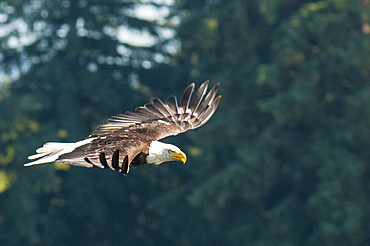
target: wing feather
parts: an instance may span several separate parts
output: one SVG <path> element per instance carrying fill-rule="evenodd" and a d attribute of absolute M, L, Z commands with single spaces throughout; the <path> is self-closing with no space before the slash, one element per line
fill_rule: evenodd
<path fill-rule="evenodd" d="M 194 90 L 195 84 L 193 83 L 186 88 L 183 94 L 181 99 L 180 100 L 180 109 L 183 111 L 180 113 L 187 113 L 187 110 L 189 106 L 189 103 L 191 99 L 192 94 Z"/>
<path fill-rule="evenodd" d="M 115 150 L 112 156 L 112 164 L 111 164 L 114 169 L 117 170 L 119 169 L 119 149 L 118 149 L 116 150 Z"/>
<path fill-rule="evenodd" d="M 176 97 L 174 96 L 170 96 L 167 101 L 166 104 L 172 111 L 175 115 L 181 114 L 180 113 L 180 111 L 178 106 Z"/>
<path fill-rule="evenodd" d="M 151 104 L 146 104 L 145 107 L 151 112 L 156 115 L 158 119 L 164 118 L 167 116 L 161 112 L 160 108 L 157 108 L 154 104 L 150 103 Z"/>
<path fill-rule="evenodd" d="M 209 81 L 207 81 L 203 83 L 199 88 L 191 102 L 190 107 L 190 108 L 192 112 L 196 112 L 205 94 L 208 87 Z"/>
<path fill-rule="evenodd" d="M 140 118 L 141 121 L 143 121 L 148 118 L 153 118 L 154 116 L 154 115 L 139 111 L 141 110 L 139 108 L 138 110 L 133 112 L 131 111 L 126 112 L 127 117 L 129 117 L 129 119 L 136 119 Z M 141 115 L 141 119 L 140 117 Z"/>
<path fill-rule="evenodd" d="M 139 108 L 135 109 L 135 112 L 139 112 L 145 115 L 147 115 L 148 118 L 155 118 L 159 116 L 153 112 L 152 112 L 149 110 L 148 109 L 145 104 L 144 107 L 137 107 Z"/>
<path fill-rule="evenodd" d="M 121 172 L 125 174 L 126 175 L 128 174 L 129 170 L 129 163 L 128 156 L 126 156 L 123 161 L 122 163 Z"/>
<path fill-rule="evenodd" d="M 99 155 L 99 159 L 100 163 L 105 167 L 103 168 L 109 168 L 108 161 L 107 163 L 105 152 L 101 152 Z"/>
<path fill-rule="evenodd" d="M 156 109 L 160 111 L 165 117 L 170 117 L 172 116 L 171 109 L 167 107 L 166 106 L 160 99 L 156 98 L 152 100 L 152 105 L 156 107 Z"/>

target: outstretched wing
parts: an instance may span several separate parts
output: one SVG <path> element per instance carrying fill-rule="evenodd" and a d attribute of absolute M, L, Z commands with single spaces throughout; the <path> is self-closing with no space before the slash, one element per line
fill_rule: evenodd
<path fill-rule="evenodd" d="M 129 111 L 124 114 L 115 115 L 105 123 L 99 126 L 89 137 L 106 137 L 121 136 L 128 133 L 133 134 L 142 134 L 153 140 L 158 140 L 172 135 L 176 135 L 191 129 L 195 129 L 205 124 L 212 116 L 216 110 L 221 99 L 220 95 L 216 97 L 219 85 L 217 84 L 206 94 L 209 81 L 205 81 L 199 88 L 192 98 L 195 86 L 194 82 L 185 89 L 179 104 L 175 96 L 170 96 L 165 103 L 157 98 L 153 99 L 151 103 L 145 104 L 144 106 L 136 108 L 135 111 Z"/>

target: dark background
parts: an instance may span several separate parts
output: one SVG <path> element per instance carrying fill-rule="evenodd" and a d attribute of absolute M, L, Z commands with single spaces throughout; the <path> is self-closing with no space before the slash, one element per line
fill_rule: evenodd
<path fill-rule="evenodd" d="M 93 0 L 5 0 L 0 5 L 0 245 L 253 245 L 257 246 L 328 245 L 370 245 L 370 0 L 322 0 L 179 0 L 172 3 L 163 1 Z M 175 144 L 188 154 L 187 165 L 176 162 L 155 166 L 146 165 L 132 169 L 128 177 L 112 171 L 50 164 L 24 168 L 27 157 L 46 141 L 74 142 L 87 136 L 101 123 L 113 115 L 131 110 L 157 96 L 163 100 L 173 94 L 179 97 L 189 83 L 195 82 L 198 86 L 208 78 L 212 84 L 221 83 L 220 92 L 223 96 L 219 109 L 208 123 L 201 128 L 163 141 Z M 144 18 L 132 11 L 144 4 L 168 13 L 164 17 Z M 122 26 L 147 35 L 137 37 L 138 44 L 125 42 Z M 152 44 L 143 42 L 152 39 Z"/>

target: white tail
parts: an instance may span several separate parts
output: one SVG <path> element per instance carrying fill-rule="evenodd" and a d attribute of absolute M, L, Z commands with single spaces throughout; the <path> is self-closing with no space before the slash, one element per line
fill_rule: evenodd
<path fill-rule="evenodd" d="M 24 164 L 24 166 L 30 166 L 34 165 L 47 163 L 56 161 L 61 155 L 68 153 L 70 153 L 79 147 L 87 144 L 94 140 L 96 138 L 87 138 L 89 139 L 82 140 L 75 143 L 65 143 L 53 142 L 45 143 L 42 147 L 37 149 L 36 152 L 37 154 L 32 155 L 27 158 L 31 160 L 38 159 L 38 160 Z"/>

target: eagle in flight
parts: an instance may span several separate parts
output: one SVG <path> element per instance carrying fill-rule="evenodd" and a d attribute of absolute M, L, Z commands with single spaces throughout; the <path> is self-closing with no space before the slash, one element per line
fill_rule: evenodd
<path fill-rule="evenodd" d="M 51 142 L 44 144 L 42 148 L 37 149 L 35 154 L 28 157 L 32 162 L 26 163 L 25 166 L 29 166 L 51 162 L 66 163 L 77 166 L 105 168 L 118 171 L 126 175 L 128 174 L 131 166 L 137 166 L 145 164 L 151 164 L 158 165 L 164 162 L 177 160 L 185 163 L 187 159 L 186 155 L 177 146 L 160 142 L 159 140 L 166 137 L 179 134 L 191 129 L 195 129 L 205 124 L 212 116 L 216 110 L 221 99 L 221 95 L 216 97 L 219 85 L 218 83 L 205 95 L 210 81 L 206 81 L 199 88 L 192 98 L 192 95 L 195 87 L 194 83 L 190 84 L 185 90 L 178 104 L 176 96 L 170 96 L 165 103 L 155 97 L 151 102 L 126 113 L 114 116 L 105 123 L 101 125 L 89 136 L 85 139 L 74 143 L 67 143 Z"/>

